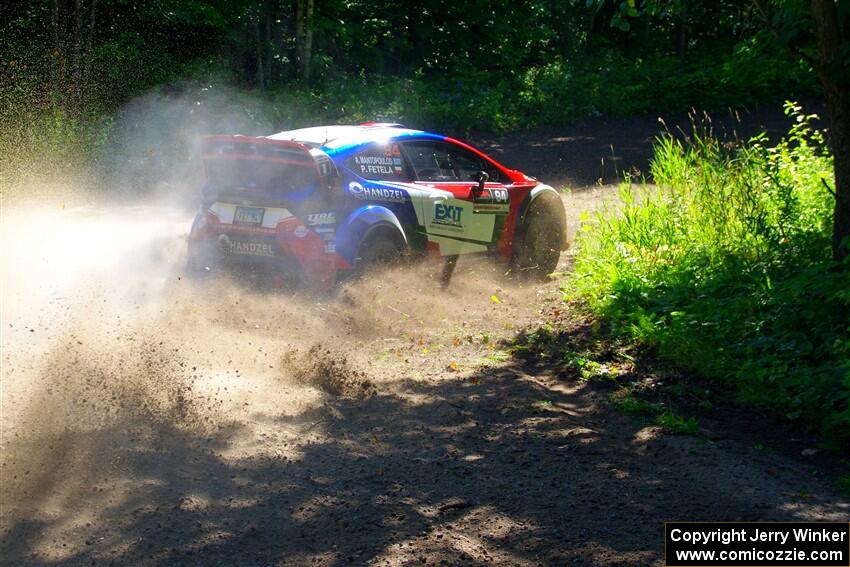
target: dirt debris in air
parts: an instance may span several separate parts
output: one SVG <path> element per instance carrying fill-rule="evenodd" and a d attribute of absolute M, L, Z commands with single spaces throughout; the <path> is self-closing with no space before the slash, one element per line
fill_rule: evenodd
<path fill-rule="evenodd" d="M 330 395 L 340 397 L 361 398 L 373 395 L 378 391 L 375 384 L 369 379 L 364 371 L 356 368 L 354 363 L 342 352 L 330 349 L 321 344 L 315 344 L 305 351 L 291 350 L 284 353 L 281 358 L 281 366 L 285 373 L 297 383 L 302 385 L 313 386 Z"/>

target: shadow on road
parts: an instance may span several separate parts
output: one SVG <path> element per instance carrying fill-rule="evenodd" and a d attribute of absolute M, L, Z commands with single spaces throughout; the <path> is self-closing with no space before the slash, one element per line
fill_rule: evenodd
<path fill-rule="evenodd" d="M 655 428 L 615 412 L 604 401 L 605 391 L 568 375 L 542 372 L 533 362 L 514 360 L 500 367 L 430 383 L 407 381 L 393 389 L 362 399 L 331 398 L 321 407 L 296 416 L 263 414 L 254 418 L 301 431 L 297 444 L 268 443 L 270 451 L 232 456 L 228 448 L 251 446 L 244 428 L 227 423 L 200 432 L 163 421 L 115 423 L 110 429 L 72 434 L 52 442 L 54 447 L 73 447 L 79 461 L 44 472 L 34 486 L 40 498 L 18 509 L 0 542 L 0 555 L 6 565 L 144 564 L 155 565 L 401 564 L 406 561 L 454 565 L 515 564 L 652 564 L 662 560 L 662 522 L 666 520 L 790 520 L 848 513 L 847 505 L 821 497 L 825 490 L 798 464 L 730 442 L 664 435 Z M 49 510 L 39 521 L 31 521 L 27 507 Z"/>

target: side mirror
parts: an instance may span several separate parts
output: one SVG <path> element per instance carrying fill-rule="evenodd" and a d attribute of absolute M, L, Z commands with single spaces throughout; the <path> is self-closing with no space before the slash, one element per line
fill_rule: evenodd
<path fill-rule="evenodd" d="M 482 193 L 485 187 L 485 183 L 489 180 L 489 174 L 484 171 L 478 171 L 476 178 L 478 185 L 478 191 Z"/>

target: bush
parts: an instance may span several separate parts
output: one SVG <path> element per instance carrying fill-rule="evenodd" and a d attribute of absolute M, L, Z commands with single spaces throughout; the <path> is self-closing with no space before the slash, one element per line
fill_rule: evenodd
<path fill-rule="evenodd" d="M 829 444 L 850 442 L 850 265 L 835 265 L 830 254 L 832 200 L 823 183 L 831 184 L 832 160 L 826 151 L 823 136 L 809 125 L 813 117 L 800 114 L 800 108 L 788 103 L 785 111 L 797 119 L 787 136 L 774 147 L 767 146 L 763 134 L 740 146 L 728 147 L 698 128 L 687 141 L 665 134 L 657 140 L 651 170 L 658 188 L 623 185 L 621 209 L 604 211 L 581 227 L 575 274 L 567 285 L 567 294 L 583 298 L 598 314 L 611 321 L 614 332 L 644 342 L 678 365 L 712 378 L 734 382 L 744 402 L 785 412 L 789 418 L 803 418 L 817 427 Z"/>

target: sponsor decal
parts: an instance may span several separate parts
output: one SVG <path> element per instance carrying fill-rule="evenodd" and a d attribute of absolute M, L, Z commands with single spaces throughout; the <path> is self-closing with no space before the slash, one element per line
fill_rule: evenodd
<path fill-rule="evenodd" d="M 473 214 L 507 214 L 509 211 L 509 195 L 507 189 L 485 189 L 480 196 L 475 196 L 474 201 Z"/>
<path fill-rule="evenodd" d="M 349 192 L 357 198 L 364 199 L 363 195 L 364 189 L 362 185 L 357 182 L 353 181 L 349 183 Z"/>
<path fill-rule="evenodd" d="M 494 203 L 509 203 L 508 191 L 505 189 L 492 189 L 491 191 L 492 199 Z"/>
<path fill-rule="evenodd" d="M 505 204 L 485 204 L 477 203 L 474 205 L 473 214 L 509 214 L 509 206 Z"/>
<path fill-rule="evenodd" d="M 463 209 L 459 206 L 451 205 L 447 205 L 443 203 L 435 203 L 435 210 L 434 219 L 431 223 L 443 227 L 458 228 L 463 229 L 462 218 Z"/>
<path fill-rule="evenodd" d="M 392 158 L 392 163 L 393 173 L 396 175 L 402 175 L 403 171 L 403 165 L 400 150 L 398 144 L 390 144 L 384 147 L 384 152 L 386 157 Z"/>
<path fill-rule="evenodd" d="M 275 257 L 273 246 L 269 242 L 253 241 L 234 240 L 223 234 L 219 236 L 218 241 L 224 253 L 233 254 L 270 257 Z"/>
<path fill-rule="evenodd" d="M 389 144 L 384 147 L 384 155 L 387 157 L 396 157 L 400 158 L 401 154 L 398 144 Z"/>
<path fill-rule="evenodd" d="M 335 242 L 331 241 L 327 241 L 324 246 L 326 254 L 327 253 L 335 253 L 336 251 Z"/>
<path fill-rule="evenodd" d="M 405 194 L 402 190 L 382 187 L 365 187 L 356 181 L 349 183 L 349 192 L 358 199 L 391 202 L 405 202 Z"/>
<path fill-rule="evenodd" d="M 403 172 L 403 165 L 400 150 L 397 144 L 389 144 L 384 146 L 382 154 L 374 154 L 376 149 L 380 152 L 380 148 L 371 148 L 364 152 L 354 156 L 354 163 L 359 172 L 363 177 L 400 176 Z"/>
<path fill-rule="evenodd" d="M 251 225 L 243 225 L 235 224 L 228 227 L 229 231 L 252 235 L 275 235 L 275 229 Z"/>
<path fill-rule="evenodd" d="M 355 157 L 355 162 L 359 167 L 361 175 L 365 177 L 371 177 L 377 175 L 395 175 L 396 173 L 394 166 L 393 158 L 384 156 L 375 156 L 359 155 Z"/>
<path fill-rule="evenodd" d="M 308 229 L 304 225 L 300 225 L 294 229 L 294 233 L 295 237 L 300 238 L 298 239 L 306 237 L 308 233 Z"/>
<path fill-rule="evenodd" d="M 324 213 L 316 213 L 307 215 L 307 224 L 311 226 L 334 224 L 336 224 L 335 213 L 331 212 L 326 212 Z"/>

